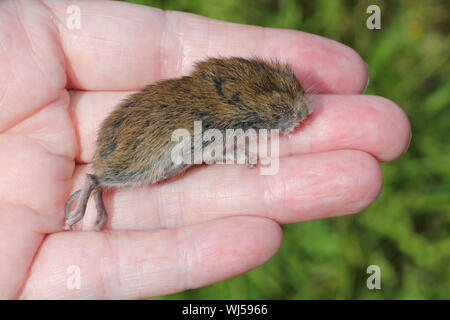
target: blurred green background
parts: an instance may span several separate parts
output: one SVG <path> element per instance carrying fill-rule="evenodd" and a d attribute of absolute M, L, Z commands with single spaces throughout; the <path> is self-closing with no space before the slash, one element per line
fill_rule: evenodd
<path fill-rule="evenodd" d="M 324 36 L 341 42 L 355 49 L 369 65 L 371 83 L 365 93 L 387 97 L 402 106 L 411 121 L 413 135 L 409 151 L 396 161 L 381 164 L 385 181 L 381 198 L 361 214 L 283 226 L 284 240 L 281 250 L 273 259 L 261 267 L 240 276 L 209 286 L 163 297 L 167 299 L 450 299 L 450 293 L 450 128 L 449 1 L 369 1 L 221 0 L 149 0 L 145 1 L 128 1 L 170 10 L 186 11 L 220 20 L 271 27 L 296 29 Z M 366 25 L 366 7 L 376 3 L 381 9 L 381 30 L 367 30 Z M 366 286 L 366 267 L 373 264 L 381 267 L 381 290 L 368 290 Z"/>

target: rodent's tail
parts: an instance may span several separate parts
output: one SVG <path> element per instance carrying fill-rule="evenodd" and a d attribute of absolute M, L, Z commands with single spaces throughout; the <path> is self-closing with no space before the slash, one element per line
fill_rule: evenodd
<path fill-rule="evenodd" d="M 67 201 L 64 208 L 65 212 L 65 218 L 67 219 L 69 215 L 71 206 L 72 206 L 73 202 L 79 198 L 81 193 L 81 189 L 79 189 L 70 196 Z"/>

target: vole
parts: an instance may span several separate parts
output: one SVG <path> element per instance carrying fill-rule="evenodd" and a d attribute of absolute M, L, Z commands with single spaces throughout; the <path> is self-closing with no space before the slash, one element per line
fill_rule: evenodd
<path fill-rule="evenodd" d="M 72 230 L 72 226 L 83 218 L 89 196 L 93 193 L 96 205 L 97 215 L 95 230 L 101 230 L 106 223 L 108 218 L 101 195 L 105 189 L 156 183 L 179 174 L 192 165 L 185 163 L 175 163 L 170 156 L 176 142 L 170 140 L 175 129 L 184 128 L 192 133 L 194 122 L 200 120 L 204 129 L 213 128 L 223 131 L 236 128 L 246 129 L 278 129 L 283 133 L 288 133 L 312 112 L 313 108 L 296 76 L 289 65 L 275 61 L 265 61 L 257 58 L 249 59 L 233 57 L 231 58 L 210 58 L 196 64 L 194 70 L 190 76 L 166 80 L 148 86 L 124 100 L 116 108 L 103 122 L 98 134 L 97 147 L 93 163 L 94 174 L 87 174 L 84 186 L 70 196 L 65 205 L 65 229 Z M 74 211 L 70 211 L 72 203 L 79 199 Z"/>

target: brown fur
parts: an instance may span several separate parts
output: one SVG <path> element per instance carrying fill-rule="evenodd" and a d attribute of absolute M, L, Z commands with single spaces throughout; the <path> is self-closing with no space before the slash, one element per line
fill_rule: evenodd
<path fill-rule="evenodd" d="M 171 136 L 174 130 L 185 127 L 192 135 L 194 122 L 201 119 L 203 130 L 214 128 L 223 131 L 227 129 L 279 129 L 286 134 L 312 112 L 312 108 L 290 66 L 275 62 L 267 62 L 257 59 L 230 58 L 222 59 L 212 58 L 197 64 L 191 76 L 162 81 L 146 87 L 123 101 L 107 118 L 102 124 L 98 138 L 94 166 L 95 188 L 100 189 L 154 183 L 176 175 L 186 169 L 189 165 L 174 165 L 171 159 L 171 151 L 176 143 L 171 141 Z M 75 199 L 66 205 L 66 227 L 70 228 L 83 214 L 68 213 L 70 206 Z M 78 217 L 69 220 L 70 215 Z"/>

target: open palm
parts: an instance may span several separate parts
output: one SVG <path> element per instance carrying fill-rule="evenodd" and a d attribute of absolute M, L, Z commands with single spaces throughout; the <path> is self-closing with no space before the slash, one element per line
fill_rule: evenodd
<path fill-rule="evenodd" d="M 80 2 L 81 24 L 79 30 L 67 27 L 67 8 L 74 1 L 1 1 L 0 9 L 0 298 L 142 298 L 161 295 L 213 283 L 241 273 L 264 263 L 276 253 L 281 243 L 280 223 L 288 223 L 359 212 L 375 200 L 380 193 L 382 180 L 378 161 L 389 161 L 399 156 L 406 148 L 410 135 L 409 123 L 401 109 L 384 98 L 360 95 L 367 83 L 366 65 L 354 51 L 334 41 L 296 31 L 271 29 L 226 23 L 184 13 L 170 12 L 116 2 Z M 87 216 L 75 229 L 85 231 L 63 232 L 63 206 L 69 194 L 81 186 L 95 150 L 96 132 L 101 122 L 121 99 L 143 86 L 164 78 L 176 77 L 189 73 L 195 61 L 217 55 L 276 58 L 290 62 L 304 87 L 313 87 L 315 112 L 292 136 L 280 140 L 280 170 L 275 176 L 264 176 L 243 166 L 210 166 L 193 169 L 181 178 L 156 185 L 106 192 L 104 196 L 110 220 L 104 232 L 91 231 L 95 221 L 95 205 L 88 203 Z M 68 281 L 75 267 L 81 280 L 74 288 Z"/>

